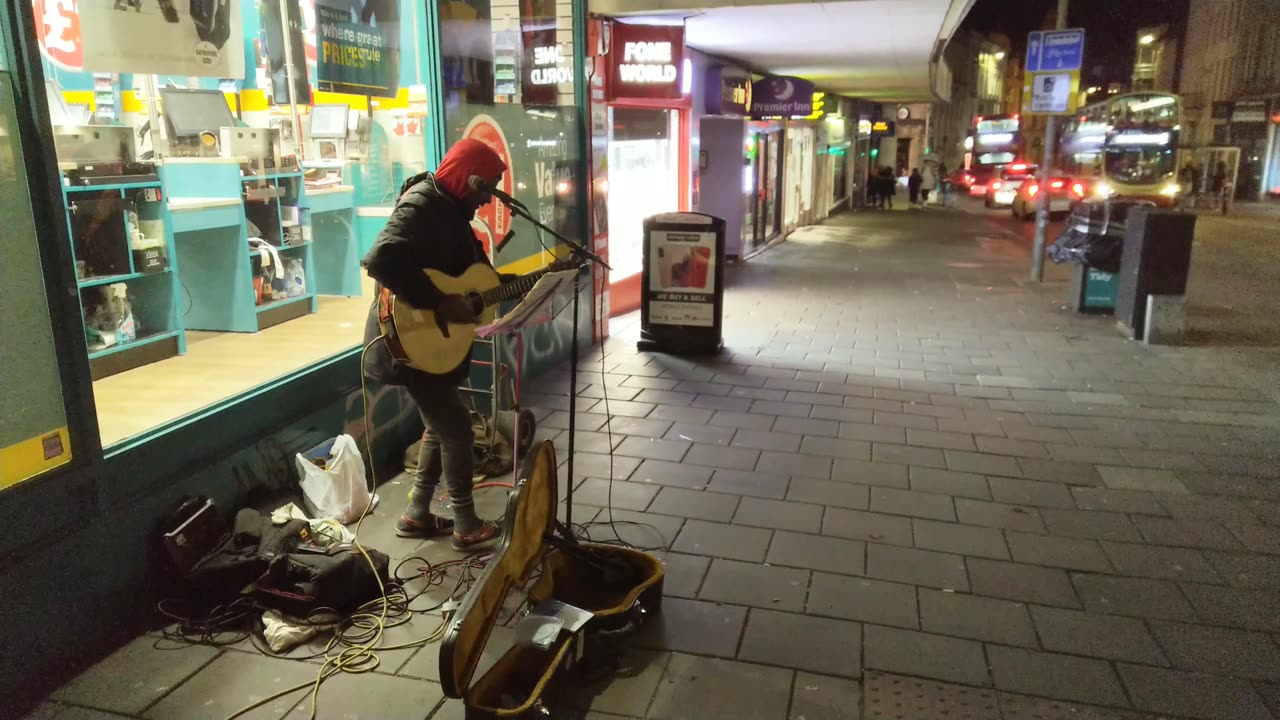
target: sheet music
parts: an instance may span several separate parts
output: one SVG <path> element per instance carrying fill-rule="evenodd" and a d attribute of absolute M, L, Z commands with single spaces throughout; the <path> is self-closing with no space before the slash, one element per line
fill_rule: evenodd
<path fill-rule="evenodd" d="M 556 295 L 562 292 L 571 295 L 575 277 L 579 274 L 577 270 L 566 270 L 548 273 L 540 278 L 525 296 L 523 300 L 509 312 L 492 323 L 475 329 L 476 336 L 483 339 L 500 333 L 513 331 L 522 327 L 547 322 L 551 316 L 551 304 Z"/>

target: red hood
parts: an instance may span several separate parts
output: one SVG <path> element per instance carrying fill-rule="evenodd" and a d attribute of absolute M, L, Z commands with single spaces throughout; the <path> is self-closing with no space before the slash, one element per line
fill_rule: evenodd
<path fill-rule="evenodd" d="M 447 152 L 435 173 L 437 184 L 455 198 L 461 199 L 474 192 L 469 183 L 471 176 L 477 176 L 487 183 L 492 182 L 500 178 L 507 168 L 496 152 L 480 141 L 470 138 L 464 138 L 452 146 Z"/>

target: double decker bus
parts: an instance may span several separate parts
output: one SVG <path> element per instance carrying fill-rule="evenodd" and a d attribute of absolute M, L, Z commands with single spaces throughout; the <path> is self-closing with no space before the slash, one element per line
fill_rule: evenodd
<path fill-rule="evenodd" d="M 1061 168 L 1092 196 L 1144 200 L 1167 206 L 1176 204 L 1180 189 L 1177 179 L 1179 164 L 1178 144 L 1181 127 L 1181 103 L 1179 97 L 1173 94 L 1140 92 L 1121 95 L 1084 107 L 1066 123 L 1059 150 Z"/>
<path fill-rule="evenodd" d="M 984 195 L 991 180 L 999 175 L 999 170 L 1016 161 L 1021 161 L 1024 148 L 1019 114 L 1005 115 L 979 116 L 976 120 L 972 137 L 973 141 L 968 164 L 963 179 L 971 195 Z"/>

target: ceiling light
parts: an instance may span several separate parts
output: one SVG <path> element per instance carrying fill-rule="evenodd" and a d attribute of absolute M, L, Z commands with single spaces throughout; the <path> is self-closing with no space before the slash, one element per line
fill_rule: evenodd
<path fill-rule="evenodd" d="M 1000 51 L 994 54 L 994 56 L 996 60 L 1002 60 L 1006 57 L 1004 56 L 1006 55 L 1004 51 Z"/>
<path fill-rule="evenodd" d="M 1155 42 L 1156 38 L 1153 34 L 1144 34 L 1138 41 L 1143 45 L 1149 45 Z"/>

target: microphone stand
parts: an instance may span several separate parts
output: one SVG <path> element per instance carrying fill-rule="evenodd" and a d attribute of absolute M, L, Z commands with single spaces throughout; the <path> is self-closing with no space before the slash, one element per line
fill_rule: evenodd
<path fill-rule="evenodd" d="M 566 502 L 565 525 L 567 537 L 573 542 L 572 522 L 574 481 L 573 473 L 576 438 L 576 381 L 578 372 L 580 272 L 575 274 L 572 304 L 572 329 L 570 354 L 568 452 L 567 472 L 568 476 Z M 522 218 L 561 241 L 571 248 L 574 257 L 580 261 L 585 259 L 607 270 L 612 270 L 605 260 L 582 244 L 567 237 L 534 218 L 528 206 L 503 192 L 491 191 L 492 195 L 506 206 L 515 215 Z M 584 264 L 580 262 L 576 269 L 580 271 Z"/>

